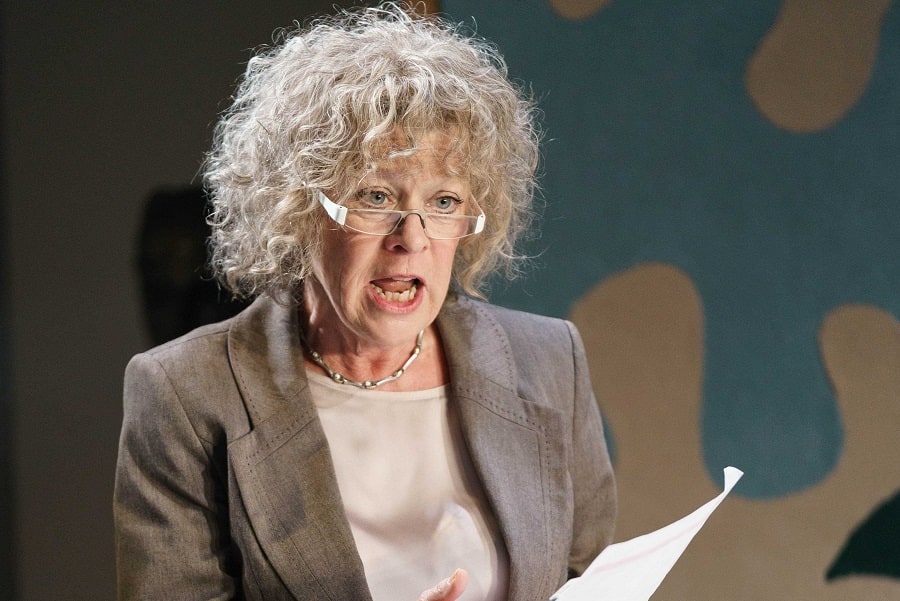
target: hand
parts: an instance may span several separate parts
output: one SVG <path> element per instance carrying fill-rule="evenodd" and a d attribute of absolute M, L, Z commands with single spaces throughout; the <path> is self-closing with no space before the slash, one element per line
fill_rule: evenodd
<path fill-rule="evenodd" d="M 464 591 L 468 581 L 468 575 L 466 571 L 462 569 L 457 569 L 450 577 L 444 580 L 434 587 L 425 591 L 418 597 L 417 601 L 453 601 L 459 598 Z"/>

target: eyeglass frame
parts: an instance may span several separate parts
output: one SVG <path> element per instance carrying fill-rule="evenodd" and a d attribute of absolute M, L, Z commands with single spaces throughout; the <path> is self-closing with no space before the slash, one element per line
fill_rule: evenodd
<path fill-rule="evenodd" d="M 341 226 L 362 234 L 377 236 L 387 236 L 394 233 L 411 213 L 419 216 L 426 236 L 431 239 L 442 240 L 459 240 L 482 232 L 484 228 L 486 219 L 484 211 L 477 204 L 479 211 L 476 221 L 474 231 L 457 237 L 449 238 L 435 238 L 430 235 L 426 226 L 426 218 L 430 214 L 421 209 L 404 210 L 386 209 L 360 209 L 365 210 L 380 211 L 386 214 L 395 214 L 400 216 L 389 233 L 381 234 L 361 231 L 345 224 L 347 216 L 352 209 L 334 202 L 320 190 L 316 190 L 318 201 L 331 219 Z M 434 214 L 439 216 L 442 214 Z"/>

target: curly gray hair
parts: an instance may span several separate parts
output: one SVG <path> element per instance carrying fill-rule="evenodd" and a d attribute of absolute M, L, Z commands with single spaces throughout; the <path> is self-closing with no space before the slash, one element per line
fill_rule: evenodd
<path fill-rule="evenodd" d="M 514 278 L 520 261 L 517 244 L 531 224 L 539 141 L 533 101 L 510 82 L 504 60 L 492 44 L 461 32 L 459 26 L 433 17 L 417 17 L 392 2 L 377 7 L 344 12 L 283 33 L 281 42 L 251 58 L 231 105 L 217 124 L 213 146 L 206 160 L 204 174 L 211 205 L 211 266 L 222 284 L 238 297 L 251 298 L 265 292 L 295 295 L 319 251 L 327 219 L 311 191 L 339 189 L 375 162 L 391 137 L 401 131 L 414 147 L 417 133 L 435 130 L 453 132 L 473 193 L 488 217 L 483 233 L 461 240 L 453 266 L 453 286 L 478 297 L 487 276 L 499 270 Z"/>

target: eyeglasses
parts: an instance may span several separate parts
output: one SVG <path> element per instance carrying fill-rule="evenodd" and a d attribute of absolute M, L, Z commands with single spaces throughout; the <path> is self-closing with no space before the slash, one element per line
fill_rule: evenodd
<path fill-rule="evenodd" d="M 394 232 L 408 215 L 415 214 L 420 218 L 426 235 L 432 239 L 457 239 L 480 233 L 485 227 L 485 213 L 479 208 L 478 216 L 444 214 L 420 210 L 365 209 L 351 208 L 335 203 L 320 191 L 317 191 L 318 201 L 332 220 L 346 228 L 361 233 L 382 236 L 387 236 Z"/>

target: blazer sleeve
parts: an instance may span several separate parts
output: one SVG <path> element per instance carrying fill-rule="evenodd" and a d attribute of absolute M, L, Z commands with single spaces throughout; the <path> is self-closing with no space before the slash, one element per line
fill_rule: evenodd
<path fill-rule="evenodd" d="M 224 468 L 216 463 L 212 445 L 198 436 L 164 367 L 150 354 L 133 357 L 126 370 L 124 388 L 124 414 L 116 472 L 113 502 L 119 601 L 190 599 L 218 600 L 235 599 L 237 593 L 227 537 Z"/>
<path fill-rule="evenodd" d="M 583 343 L 573 323 L 566 322 L 572 339 L 575 383 L 572 434 L 571 472 L 574 504 L 572 543 L 569 556 L 569 577 L 581 574 L 600 551 L 612 542 L 617 509 L 616 484 L 604 436 L 600 412 L 592 388 Z"/>

